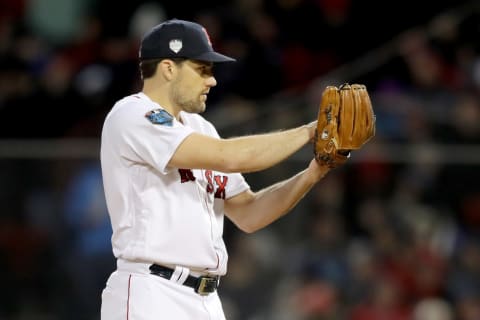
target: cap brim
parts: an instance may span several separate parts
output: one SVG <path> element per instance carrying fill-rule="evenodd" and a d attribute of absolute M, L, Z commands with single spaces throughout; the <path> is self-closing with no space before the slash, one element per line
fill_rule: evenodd
<path fill-rule="evenodd" d="M 230 62 L 234 62 L 237 60 L 228 56 L 212 51 L 211 52 L 207 52 L 191 59 L 202 61 L 217 63 Z"/>

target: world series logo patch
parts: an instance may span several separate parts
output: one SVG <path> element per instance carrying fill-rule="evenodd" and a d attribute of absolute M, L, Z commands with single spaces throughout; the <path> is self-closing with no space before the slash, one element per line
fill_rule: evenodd
<path fill-rule="evenodd" d="M 145 115 L 145 116 L 148 120 L 154 124 L 158 124 L 162 125 L 171 126 L 173 125 L 173 116 L 166 111 L 162 109 L 157 109 L 149 111 Z"/>

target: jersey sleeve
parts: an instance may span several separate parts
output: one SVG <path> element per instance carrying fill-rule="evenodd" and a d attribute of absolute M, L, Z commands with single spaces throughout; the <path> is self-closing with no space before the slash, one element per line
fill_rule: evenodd
<path fill-rule="evenodd" d="M 229 182 L 226 189 L 225 199 L 228 199 L 237 195 L 249 189 L 250 189 L 250 187 L 244 178 L 242 174 L 238 173 L 227 174 L 229 181 Z"/>
<path fill-rule="evenodd" d="M 176 150 L 186 137 L 193 133 L 193 129 L 183 125 L 173 117 L 156 121 L 149 119 L 148 114 L 142 114 L 142 112 L 119 112 L 115 115 L 116 119 L 111 119 L 111 132 L 115 137 L 113 140 L 121 155 L 124 161 L 129 161 L 132 163 L 147 163 L 165 175 L 168 171 L 168 163 Z"/>

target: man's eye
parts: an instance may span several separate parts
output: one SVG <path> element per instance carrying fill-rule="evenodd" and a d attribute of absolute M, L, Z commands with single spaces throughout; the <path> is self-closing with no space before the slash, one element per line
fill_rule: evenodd
<path fill-rule="evenodd" d="M 213 73 L 213 69 L 209 67 L 202 67 L 201 69 L 200 67 L 200 72 L 202 75 L 206 75 L 211 76 Z"/>

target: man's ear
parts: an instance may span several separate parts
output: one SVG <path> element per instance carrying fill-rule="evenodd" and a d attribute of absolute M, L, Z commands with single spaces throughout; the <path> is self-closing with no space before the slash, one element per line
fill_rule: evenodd
<path fill-rule="evenodd" d="M 165 59 L 158 63 L 157 70 L 166 80 L 171 80 L 174 76 L 177 70 L 176 71 L 176 66 L 174 62 L 173 61 L 168 59 Z"/>

